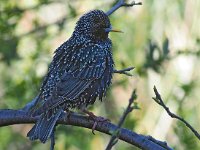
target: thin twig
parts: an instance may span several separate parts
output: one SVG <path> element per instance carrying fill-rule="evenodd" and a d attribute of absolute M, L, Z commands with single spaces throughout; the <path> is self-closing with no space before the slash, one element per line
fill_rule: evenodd
<path fill-rule="evenodd" d="M 114 73 L 123 74 L 127 75 L 128 76 L 134 76 L 126 71 L 130 71 L 134 69 L 136 67 L 128 67 L 130 68 L 126 68 L 121 70 L 114 70 Z"/>
<path fill-rule="evenodd" d="M 149 139 L 149 137 L 134 132 L 124 128 L 120 128 L 119 134 L 118 138 L 137 147 L 144 150 L 149 150 L 153 149 L 158 150 L 167 150 L 164 147 Z M 36 122 L 38 118 L 39 117 L 30 117 L 27 113 L 27 112 L 20 110 L 0 110 L 0 127 L 17 124 L 37 123 Z M 57 123 L 58 124 L 70 125 L 82 127 L 92 129 L 94 122 L 93 120 L 85 116 L 80 115 L 73 113 L 70 114 L 70 118 L 66 113 L 63 113 L 58 120 Z M 117 126 L 109 122 L 102 122 L 98 123 L 95 129 L 96 130 L 103 133 L 110 135 L 113 134 L 109 131 L 115 131 L 117 128 Z"/>
<path fill-rule="evenodd" d="M 117 128 L 114 132 L 113 130 L 112 137 L 111 136 L 110 140 L 106 148 L 106 150 L 111 150 L 112 147 L 117 143 L 119 134 L 119 130 L 124 122 L 127 116 L 134 108 L 135 107 L 131 105 L 133 104 L 135 99 L 137 98 L 136 91 L 137 90 L 134 90 L 130 99 L 129 98 L 129 103 L 121 118 L 120 119 L 119 124 L 118 122 Z"/>
<path fill-rule="evenodd" d="M 126 1 L 124 0 L 120 0 L 107 12 L 106 13 L 108 16 L 112 14 L 114 12 L 121 7 L 131 7 L 135 5 L 142 5 L 142 2 L 138 2 L 137 4 L 134 0 L 132 3 L 129 4 L 124 2 Z"/>
<path fill-rule="evenodd" d="M 165 105 L 162 99 L 160 94 L 159 93 L 156 88 L 156 86 L 154 86 L 154 92 L 156 97 L 153 97 L 153 98 L 155 101 L 157 103 L 165 109 L 169 116 L 172 116 L 170 117 L 175 118 L 179 120 L 185 124 L 194 134 L 200 141 L 200 135 L 187 121 L 182 118 L 171 112 L 169 108 Z"/>

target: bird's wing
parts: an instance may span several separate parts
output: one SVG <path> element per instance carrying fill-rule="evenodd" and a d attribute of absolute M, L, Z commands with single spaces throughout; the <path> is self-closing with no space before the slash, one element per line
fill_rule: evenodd
<path fill-rule="evenodd" d="M 56 53 L 54 57 L 54 59 L 58 59 L 56 61 L 57 64 L 54 66 L 61 67 L 57 70 L 61 70 L 63 71 L 59 81 L 55 86 L 51 96 L 43 103 L 41 107 L 38 108 L 38 111 L 44 110 L 47 111 L 55 108 L 59 105 L 65 101 L 72 101 L 78 97 L 86 88 L 88 88 L 93 81 L 100 78 L 105 70 L 106 66 L 106 58 L 105 56 L 106 54 L 102 48 L 98 45 L 92 45 L 90 46 L 86 46 L 64 54 Z M 60 54 L 60 58 L 59 59 L 58 54 Z"/>

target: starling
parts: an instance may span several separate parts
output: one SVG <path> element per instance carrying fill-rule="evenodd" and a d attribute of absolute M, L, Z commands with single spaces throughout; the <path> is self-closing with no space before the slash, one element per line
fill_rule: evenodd
<path fill-rule="evenodd" d="M 86 14 L 81 17 L 77 23 L 74 31 L 71 37 L 58 48 L 56 49 L 55 54 L 51 63 L 49 67 L 48 72 L 45 78 L 41 87 L 39 95 L 34 106 L 30 111 L 32 116 L 39 116 L 39 119 L 27 135 L 31 140 L 39 139 L 41 142 L 45 143 L 52 134 L 56 122 L 63 111 L 75 108 L 80 109 L 86 108 L 89 105 L 93 104 L 98 97 L 100 101 L 105 96 L 106 90 L 111 83 L 112 75 L 114 71 L 114 64 L 111 51 L 112 47 L 112 43 L 108 36 L 109 32 L 120 32 L 117 30 L 113 30 L 109 18 L 103 11 L 99 10 L 93 10 Z"/>

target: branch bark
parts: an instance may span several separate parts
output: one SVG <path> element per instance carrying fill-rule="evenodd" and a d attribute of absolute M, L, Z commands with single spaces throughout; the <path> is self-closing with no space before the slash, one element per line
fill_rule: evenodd
<path fill-rule="evenodd" d="M 149 136 L 145 136 L 134 132 L 124 128 L 121 128 L 119 134 L 119 139 L 120 139 L 135 146 L 144 150 L 173 150 L 164 142 L 162 142 L 153 138 Z M 17 124 L 24 124 L 35 123 L 38 118 L 39 117 L 30 117 L 27 113 L 26 111 L 20 110 L 13 110 L 7 109 L 5 110 L 0 110 L 0 127 Z M 70 116 L 68 119 L 66 113 L 63 113 L 57 122 L 58 124 L 69 125 L 77 126 L 86 128 L 91 129 L 94 123 L 94 121 L 85 116 L 77 114 L 70 114 Z M 96 130 L 103 133 L 110 135 L 117 129 L 117 126 L 109 122 L 105 122 L 101 123 L 98 123 L 97 127 L 96 125 Z"/>

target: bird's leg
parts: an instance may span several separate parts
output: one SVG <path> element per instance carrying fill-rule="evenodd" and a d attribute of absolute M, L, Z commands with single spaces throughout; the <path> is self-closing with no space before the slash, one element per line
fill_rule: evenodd
<path fill-rule="evenodd" d="M 130 71 L 134 69 L 136 67 L 128 67 L 130 68 L 126 68 L 121 70 L 114 70 L 113 72 L 115 73 L 124 74 L 128 76 L 134 76 L 131 74 L 127 72 Z"/>
<path fill-rule="evenodd" d="M 104 117 L 93 115 L 95 114 L 85 109 L 81 109 L 81 111 L 87 114 L 90 118 L 94 120 L 94 123 L 92 129 L 92 133 L 95 134 L 94 132 L 96 127 L 99 122 L 103 122 L 110 121 L 109 119 L 103 118 Z"/>

